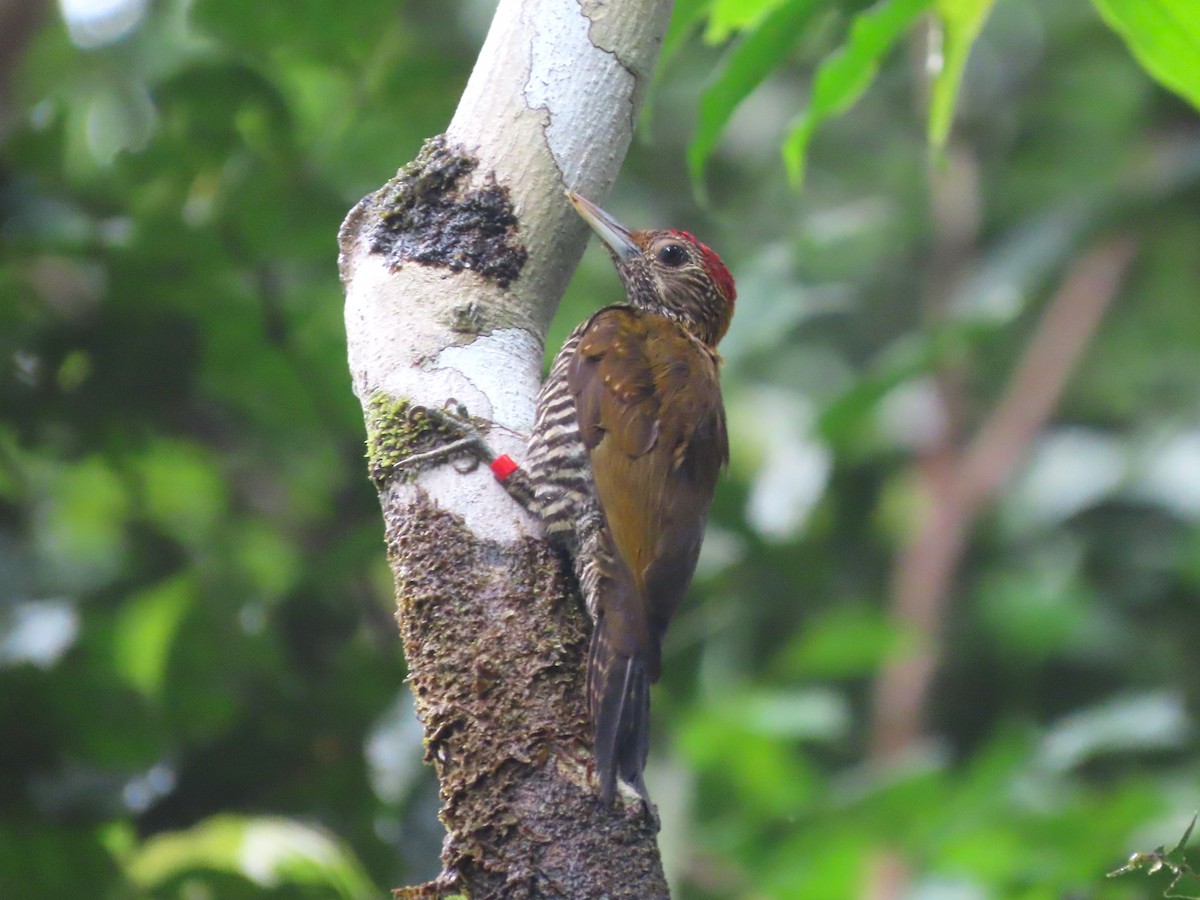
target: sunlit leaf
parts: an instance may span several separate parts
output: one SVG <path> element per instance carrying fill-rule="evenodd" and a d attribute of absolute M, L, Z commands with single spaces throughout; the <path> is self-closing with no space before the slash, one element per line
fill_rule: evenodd
<path fill-rule="evenodd" d="M 1050 527 L 1060 525 L 1070 518 L 1104 501 L 1120 486 L 1130 467 L 1129 452 L 1116 437 L 1099 430 L 1068 426 L 1049 430 L 1032 443 L 1025 462 L 1014 481 L 1014 487 L 1006 496 L 1002 509 L 1005 525 L 1015 533 L 1039 533 Z M 1178 491 L 1178 481 L 1171 485 Z"/>
<path fill-rule="evenodd" d="M 47 571 L 53 573 L 55 581 L 70 588 L 100 584 L 115 576 L 123 567 L 127 545 L 125 529 L 130 505 L 129 490 L 122 478 L 100 457 L 91 457 L 74 464 L 47 469 L 43 476 L 48 481 L 46 497 L 38 513 L 37 526 L 38 552 Z"/>
<path fill-rule="evenodd" d="M 762 81 L 782 64 L 816 15 L 832 4 L 832 0 L 790 0 L 768 16 L 731 51 L 714 80 L 705 90 L 700 103 L 700 118 L 687 152 L 688 168 L 694 184 L 702 193 L 705 166 L 725 126 L 737 107 Z"/>
<path fill-rule="evenodd" d="M 1107 754 L 1178 748 L 1193 728 L 1182 694 L 1172 689 L 1150 692 L 1124 694 L 1065 716 L 1056 723 L 1047 734 L 1040 751 L 1041 762 L 1053 769 L 1063 770 L 1074 767 L 1094 757 Z"/>
<path fill-rule="evenodd" d="M 1162 84 L 1200 109 L 1200 4 L 1192 0 L 1092 0 L 1106 23 L 1121 36 L 1144 69 Z"/>
<path fill-rule="evenodd" d="M 132 686 L 148 696 L 157 696 L 162 690 L 169 653 L 176 636 L 181 619 L 195 596 L 194 579 L 189 575 L 178 575 L 131 597 L 126 601 L 115 626 L 113 653 L 115 667 Z"/>
<path fill-rule="evenodd" d="M 833 741 L 843 738 L 849 733 L 852 720 L 850 706 L 846 697 L 840 693 L 832 690 L 814 688 L 805 690 L 794 690 L 770 692 L 766 691 L 755 692 L 739 704 L 746 726 L 759 734 L 799 740 Z"/>
<path fill-rule="evenodd" d="M 721 43 L 737 32 L 754 28 L 770 13 L 784 4 L 788 0 L 712 0 L 709 11 L 708 25 L 705 31 L 705 41 L 711 43 Z"/>
<path fill-rule="evenodd" d="M 233 554 L 256 593 L 268 598 L 278 597 L 291 588 L 303 566 L 303 560 L 293 542 L 279 529 L 260 522 L 247 522 L 239 531 L 233 545 Z"/>
<path fill-rule="evenodd" d="M 977 330 L 972 326 L 947 326 L 934 334 L 911 334 L 889 346 L 854 385 L 827 405 L 818 419 L 817 431 L 827 440 L 835 445 L 843 445 L 853 441 L 873 419 L 883 399 L 897 386 L 910 379 L 928 372 L 938 363 L 954 358 L 970 341 Z"/>
<path fill-rule="evenodd" d="M 937 0 L 938 29 L 932 39 L 940 42 L 941 46 L 931 48 L 933 77 L 928 128 L 928 139 L 933 150 L 940 151 L 945 145 L 953 119 L 963 72 L 973 44 L 987 18 L 994 0 Z"/>
<path fill-rule="evenodd" d="M 211 534 L 225 508 L 226 500 L 226 485 L 214 460 L 200 447 L 180 441 L 160 441 L 148 448 L 141 462 L 142 496 L 148 516 L 167 534 L 187 544 L 196 544 Z"/>
<path fill-rule="evenodd" d="M 145 842 L 127 861 L 127 872 L 132 881 L 144 889 L 150 890 L 188 872 L 217 871 L 239 875 L 263 887 L 274 887 L 287 884 L 327 887 L 334 897 L 356 900 L 380 895 L 353 854 L 337 840 L 322 830 L 284 818 L 251 818 L 229 815 L 212 817 L 187 830 L 156 835 Z"/>
<path fill-rule="evenodd" d="M 757 443 L 745 447 L 747 458 L 758 457 L 746 506 L 745 519 L 764 539 L 781 543 L 792 538 L 804 527 L 826 490 L 833 463 L 829 448 L 814 434 L 813 408 L 800 397 L 783 392 L 760 389 L 738 397 L 736 419 L 740 424 L 747 417 L 759 421 L 778 416 L 776 426 Z M 738 450 L 744 447 L 739 439 Z"/>
<path fill-rule="evenodd" d="M 46 669 L 53 667 L 77 639 L 80 628 L 80 614 L 75 604 L 64 600 L 37 600 L 8 605 L 0 616 L 0 667 L 30 664 Z"/>
<path fill-rule="evenodd" d="M 933 0 L 885 0 L 854 19 L 846 45 L 824 61 L 817 71 L 808 108 L 788 135 L 783 147 L 783 155 L 791 183 L 796 187 L 802 183 L 807 149 L 812 133 L 822 122 L 847 110 L 858 100 L 874 78 L 882 58 Z"/>

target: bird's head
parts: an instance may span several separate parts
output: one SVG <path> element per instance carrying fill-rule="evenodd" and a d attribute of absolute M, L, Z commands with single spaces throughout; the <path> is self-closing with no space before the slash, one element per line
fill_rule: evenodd
<path fill-rule="evenodd" d="M 706 345 L 714 348 L 728 329 L 734 309 L 736 291 L 732 275 L 716 253 L 687 232 L 675 230 L 629 230 L 592 202 L 572 191 L 566 191 L 567 197 L 579 214 L 604 242 L 613 258 L 631 304 L 655 312 L 679 322 Z"/>

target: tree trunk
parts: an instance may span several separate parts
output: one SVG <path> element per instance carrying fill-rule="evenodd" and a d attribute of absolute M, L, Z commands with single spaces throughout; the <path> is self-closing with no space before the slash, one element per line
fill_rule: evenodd
<path fill-rule="evenodd" d="M 655 898 L 668 896 L 652 825 L 636 804 L 604 807 L 595 794 L 583 678 L 588 628 L 561 560 L 541 541 L 537 527 L 482 468 L 463 474 L 454 465 L 414 466 L 412 456 L 446 443 L 448 436 L 423 410 L 454 400 L 486 427 L 491 446 L 519 457 L 533 416 L 548 323 L 584 247 L 586 229 L 562 196 L 565 187 L 602 201 L 624 158 L 669 17 L 671 0 L 501 0 L 481 55 L 446 134 L 428 141 L 416 159 L 349 213 L 340 235 L 350 369 L 366 417 L 370 474 L 379 490 L 409 674 L 425 736 L 426 757 L 438 770 L 445 838 L 442 876 L 434 884 L 397 892 L 402 896 L 443 896 L 460 889 L 471 897 Z"/>

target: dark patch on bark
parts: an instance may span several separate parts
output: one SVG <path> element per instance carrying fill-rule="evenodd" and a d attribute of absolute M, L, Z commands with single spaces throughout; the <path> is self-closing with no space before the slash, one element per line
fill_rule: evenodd
<path fill-rule="evenodd" d="M 443 876 L 432 885 L 406 891 L 433 890 L 438 897 L 463 889 L 473 900 L 558 897 L 579 900 L 604 897 L 649 900 L 668 897 L 651 820 L 639 810 L 601 803 L 586 772 L 590 736 L 583 686 L 588 624 L 576 601 L 558 557 L 541 541 L 529 540 L 510 548 L 477 540 L 454 515 L 437 508 L 419 491 L 415 498 L 390 487 L 383 495 L 389 557 L 397 582 L 398 616 L 417 710 L 425 729 L 426 759 L 437 767 L 447 839 L 443 849 Z"/>
<path fill-rule="evenodd" d="M 460 147 L 450 147 L 443 134 L 427 140 L 415 160 L 404 167 L 378 191 L 363 201 L 347 220 L 347 228 L 367 227 L 372 252 L 385 255 L 393 270 L 411 262 L 448 268 L 454 271 L 471 270 L 505 288 L 518 277 L 527 259 L 527 250 L 518 236 L 519 225 L 507 188 L 498 184 L 493 174 L 487 174 L 482 187 L 471 189 L 468 176 L 477 168 L 479 162 Z"/>

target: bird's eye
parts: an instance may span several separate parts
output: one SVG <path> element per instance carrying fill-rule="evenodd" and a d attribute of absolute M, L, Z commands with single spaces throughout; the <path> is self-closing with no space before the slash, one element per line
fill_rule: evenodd
<path fill-rule="evenodd" d="M 671 243 L 664 246 L 659 250 L 657 255 L 660 262 L 670 267 L 678 267 L 686 261 L 687 255 L 683 247 L 678 244 Z"/>

